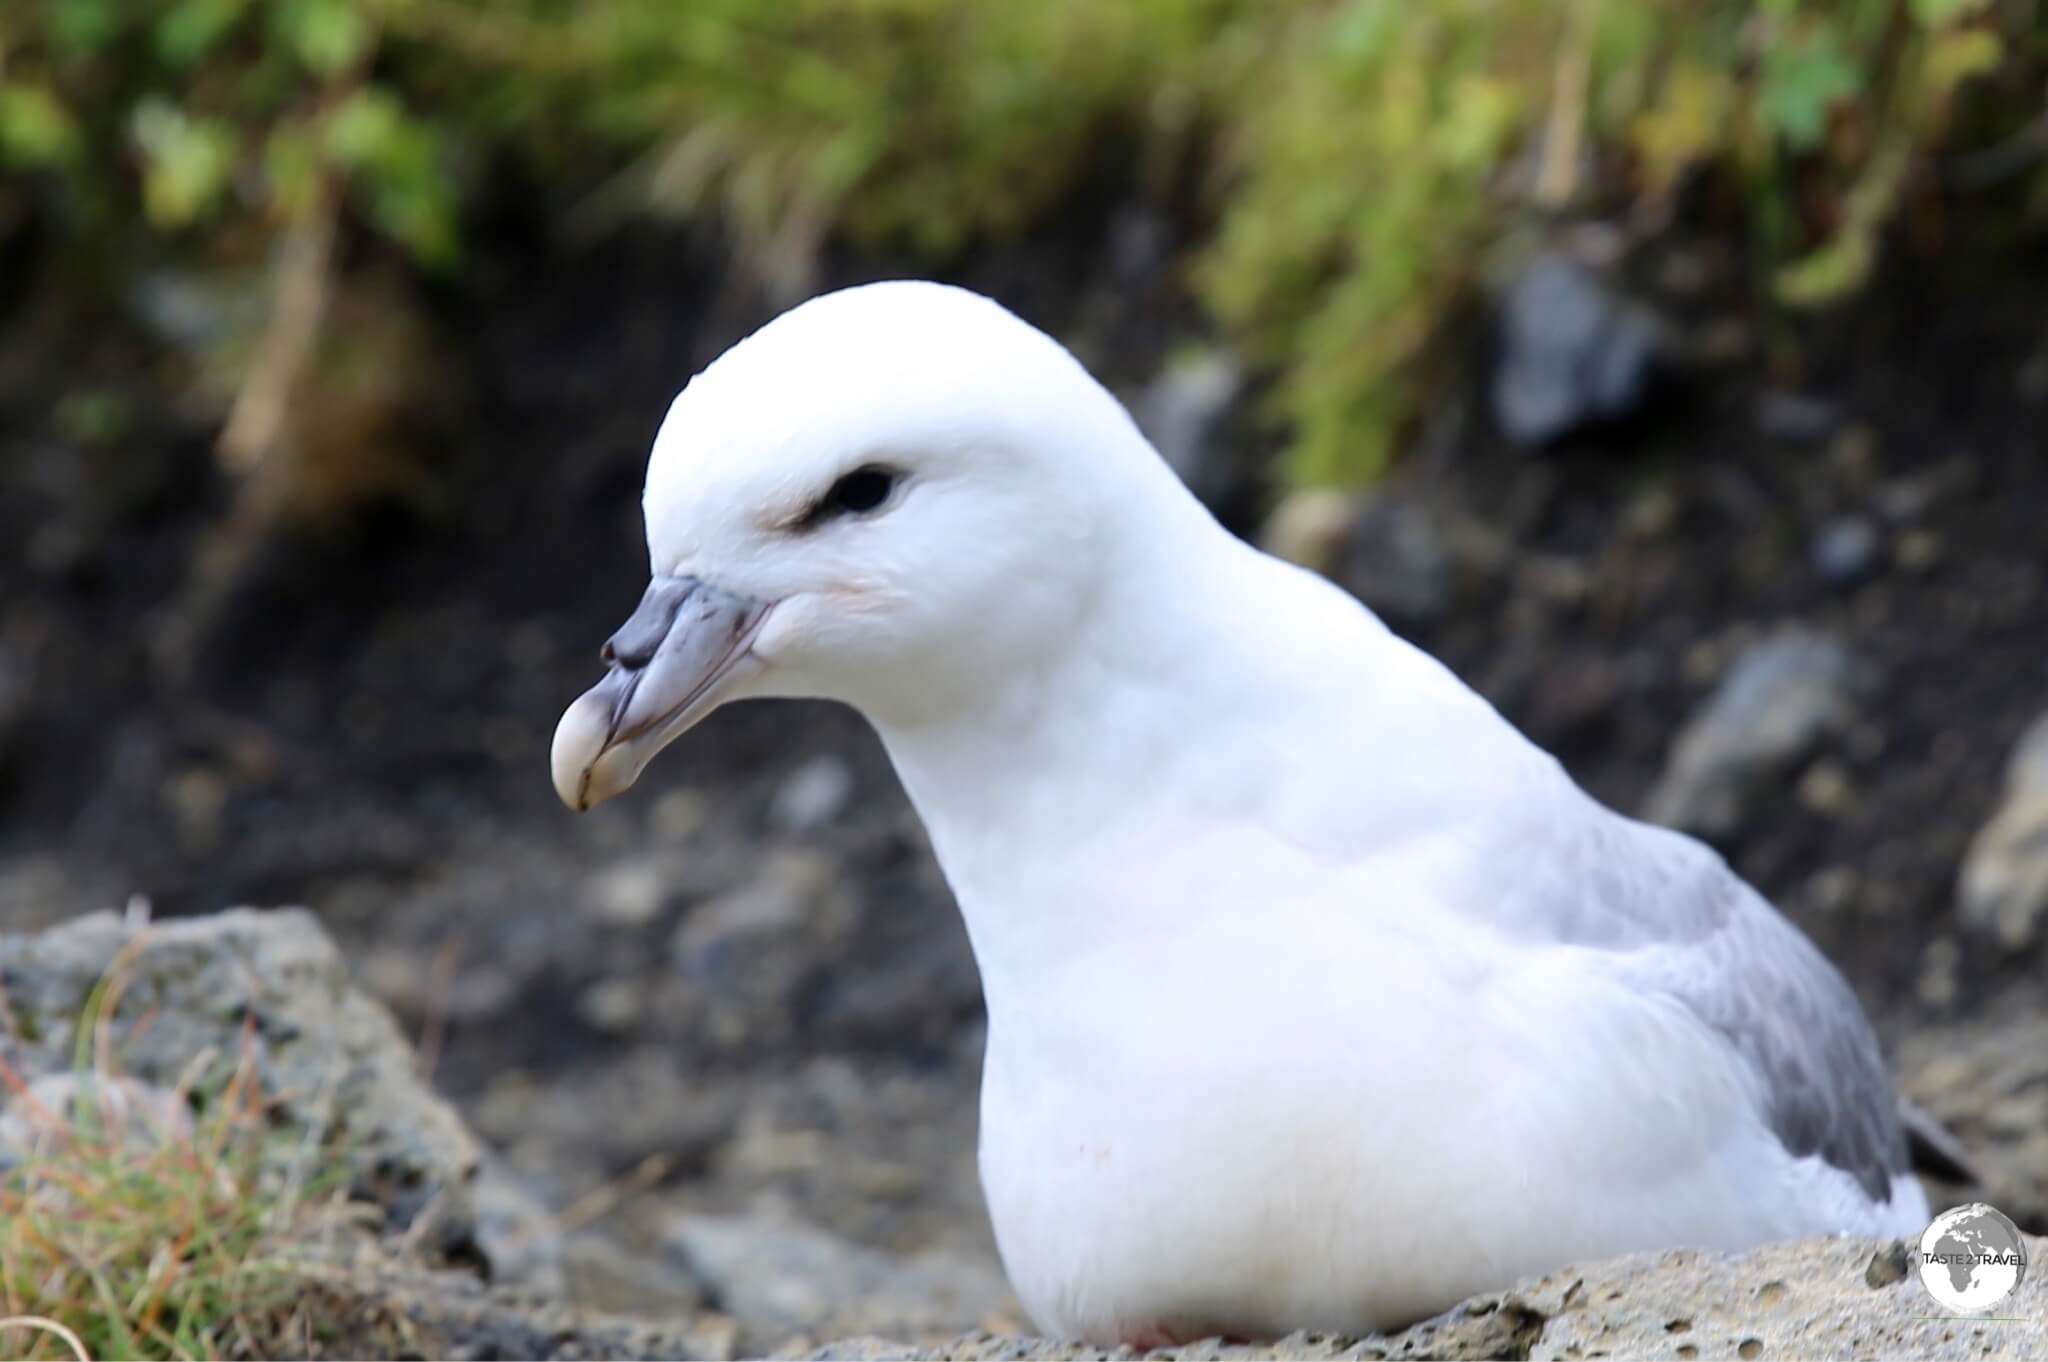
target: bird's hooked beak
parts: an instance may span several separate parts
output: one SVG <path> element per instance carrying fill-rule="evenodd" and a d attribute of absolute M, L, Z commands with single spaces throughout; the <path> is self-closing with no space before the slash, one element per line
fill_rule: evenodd
<path fill-rule="evenodd" d="M 736 681 L 761 666 L 749 648 L 767 612 L 766 604 L 737 596 L 690 577 L 655 576 L 629 620 L 606 642 L 602 654 L 609 674 L 569 706 L 558 724 L 551 751 L 552 776 L 559 796 L 572 810 L 584 811 L 628 789 L 655 755 L 719 705 Z"/>

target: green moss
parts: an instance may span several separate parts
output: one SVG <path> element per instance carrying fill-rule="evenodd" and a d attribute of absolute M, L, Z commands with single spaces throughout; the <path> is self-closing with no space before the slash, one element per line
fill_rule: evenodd
<path fill-rule="evenodd" d="M 83 216 L 118 223 L 141 213 L 157 231 L 200 244 L 259 236 L 340 204 L 429 263 L 458 264 L 459 167 L 507 155 L 578 189 L 587 212 L 723 217 L 760 268 L 801 260 L 831 232 L 944 257 L 971 241 L 1030 225 L 1111 145 L 1136 148 L 1147 184 L 1191 159 L 1209 165 L 1216 231 L 1188 263 L 1202 295 L 1229 333 L 1274 371 L 1273 410 L 1294 436 L 1288 469 L 1299 484 L 1369 481 L 1398 453 L 1444 319 L 1467 296 L 1479 262 L 1518 222 L 1622 195 L 1655 206 L 1699 167 L 1718 166 L 1749 198 L 1748 227 L 1779 307 L 1819 307 L 1852 294 L 1869 275 L 1881 237 L 1930 152 L 1947 145 L 1953 96 L 1974 80 L 2002 94 L 1971 126 L 1971 143 L 1991 142 L 2036 114 L 2043 53 L 2029 0 L 1125 0 L 782 0 L 12 0 L 0 9 L 0 174 L 38 174 L 68 185 Z"/>

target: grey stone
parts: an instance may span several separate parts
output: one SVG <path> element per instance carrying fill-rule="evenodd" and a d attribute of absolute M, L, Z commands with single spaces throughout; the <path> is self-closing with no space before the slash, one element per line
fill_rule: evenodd
<path fill-rule="evenodd" d="M 1336 580 L 1379 613 L 1404 624 L 1434 620 L 1484 589 L 1510 560 L 1510 547 L 1501 535 L 1481 522 L 1453 495 L 1426 479 L 1408 478 L 1385 483 L 1363 499 L 1353 511 L 1331 571 Z"/>
<path fill-rule="evenodd" d="M 1242 367 L 1233 355 L 1219 348 L 1205 348 L 1177 354 L 1139 395 L 1133 405 L 1133 418 L 1169 465 L 1198 496 L 1212 501 L 1223 491 L 1228 478 L 1215 435 L 1245 385 Z"/>
<path fill-rule="evenodd" d="M 1402 499 L 1376 495 L 1365 502 L 1348 537 L 1348 547 L 1338 567 L 1340 582 L 1376 611 L 1396 619 L 1427 620 L 1437 618 L 1451 603 L 1454 582 L 1451 558 L 1433 519 L 1419 506 Z"/>
<path fill-rule="evenodd" d="M 800 929 L 832 882 L 832 865 L 824 856 L 801 850 L 786 850 L 766 858 L 752 882 L 693 907 L 675 932 L 671 950 L 678 967 L 693 978 L 716 980 L 732 976 L 738 952 L 749 943 L 782 936 Z"/>
<path fill-rule="evenodd" d="M 1286 494 L 1267 516 L 1258 533 L 1259 546 L 1266 552 L 1307 569 L 1328 575 L 1334 572 L 1340 556 L 1350 540 L 1359 512 L 1360 502 L 1350 494 L 1331 488 L 1301 488 Z"/>
<path fill-rule="evenodd" d="M 650 1317 L 675 1318 L 697 1314 L 705 1309 L 704 1291 L 700 1283 L 663 1251 L 634 1251 L 601 1233 L 572 1234 L 565 1243 L 565 1268 L 570 1296 L 580 1308 Z"/>
<path fill-rule="evenodd" d="M 1811 558 L 1816 571 L 1824 580 L 1837 585 L 1848 585 L 1864 579 L 1877 565 L 1881 541 L 1876 527 L 1864 517 L 1851 516 L 1836 520 L 1823 527 L 1812 543 Z"/>
<path fill-rule="evenodd" d="M 590 906 L 595 915 L 607 924 L 627 928 L 645 925 L 655 920 L 663 910 L 669 894 L 669 878 L 660 859 L 649 855 L 620 861 L 606 868 L 593 882 Z"/>
<path fill-rule="evenodd" d="M 1757 790 L 1789 774 L 1830 737 L 1845 731 L 1853 719 L 1860 676 L 1855 660 L 1839 642 L 1798 629 L 1786 629 L 1752 646 L 1738 657 L 1704 707 L 1679 733 L 1664 772 L 1646 800 L 1645 814 L 1650 820 L 1710 837 L 1723 837 L 1738 829 Z"/>
<path fill-rule="evenodd" d="M 654 1155 L 667 1154 L 681 1161 L 703 1158 L 730 1131 L 740 1096 L 739 1084 L 712 1084 L 699 1075 L 685 1075 L 673 1054 L 660 1046 L 642 1046 L 609 1064 L 574 1069 L 541 1079 L 521 1069 L 502 1072 L 467 1108 L 472 1123 L 522 1171 L 547 1169 L 559 1180 L 542 1188 L 553 1201 L 566 1202 Z M 550 1151 L 546 1157 L 529 1156 L 538 1149 Z M 575 1150 L 573 1162 L 563 1151 Z"/>
<path fill-rule="evenodd" d="M 2041 939 L 2044 917 L 2048 917 L 2048 714 L 2042 715 L 2025 732 L 2009 762 L 2002 803 L 1973 839 L 1964 859 L 1959 878 L 1959 909 L 1964 923 L 2008 952 L 2026 951 Z"/>
<path fill-rule="evenodd" d="M 854 773 L 849 763 L 838 754 L 826 753 L 811 758 L 790 775 L 776 792 L 769 809 L 769 820 L 781 831 L 798 834 L 812 832 L 831 823 L 845 811 L 854 789 Z"/>
<path fill-rule="evenodd" d="M 1756 402 L 1755 417 L 1759 432 L 1771 438 L 1803 443 L 1815 443 L 1825 440 L 1839 427 L 1842 417 L 1840 408 L 1832 402 L 1806 394 L 1770 389 L 1761 394 Z"/>
<path fill-rule="evenodd" d="M 418 1079 L 414 1054 L 386 1010 L 350 986 L 342 959 L 312 914 L 302 909 L 238 910 L 156 924 L 109 910 L 32 934 L 0 935 L 0 995 L 6 1002 L 0 1060 L 32 1082 L 72 1071 L 81 1017 L 105 980 L 103 1034 L 111 1062 L 101 1069 L 158 1089 L 207 1091 L 223 1085 L 239 1064 L 248 1062 L 278 1121 L 349 1152 L 355 1195 L 381 1208 L 387 1231 L 404 1231 L 428 1249 L 471 1245 L 494 1258 L 493 1227 L 508 1222 L 504 1214 L 484 1224 L 475 1206 L 485 1155 L 451 1108 Z M 507 1266 L 543 1262 L 546 1246 L 523 1243 L 505 1253 Z M 292 1157 L 299 1142 L 286 1141 L 277 1157 Z"/>
<path fill-rule="evenodd" d="M 599 979 L 584 989 L 577 999 L 577 1014 L 594 1029 L 608 1033 L 625 1035 L 633 1033 L 643 1024 L 647 1008 L 647 989 L 643 981 L 635 977 L 622 975 Z"/>
<path fill-rule="evenodd" d="M 2030 1358 L 2048 1355 L 2048 1274 L 2032 1271 L 1995 1319 L 1945 1318 L 1911 1272 L 1900 1268 L 1910 1249 L 1899 1241 L 1840 1238 L 1777 1243 L 1739 1254 L 1672 1251 L 1568 1269 L 1468 1300 L 1443 1315 L 1390 1335 L 1353 1339 L 1298 1333 L 1270 1344 L 1232 1345 L 1210 1340 L 1150 1354 L 1185 1359 L 1421 1359 L 1649 1357 L 1666 1358 Z M 873 1338 L 848 1340 L 812 1352 L 813 1359 L 1127 1359 L 1137 1354 L 1046 1340 L 978 1334 L 924 1350 Z M 2041 1263 L 2048 1241 L 2028 1239 L 2031 1261 Z"/>
<path fill-rule="evenodd" d="M 73 1071 L 44 1073 L 29 1082 L 0 1109 L 0 1149 L 17 1159 L 36 1156 L 61 1146 L 77 1131 L 87 1131 L 94 1139 L 109 1138 L 128 1148 L 152 1148 L 192 1135 L 191 1107 L 176 1092 L 123 1075 Z"/>
<path fill-rule="evenodd" d="M 193 356 L 206 359 L 214 348 L 235 337 L 248 334 L 261 325 L 265 309 L 262 273 L 218 271 L 208 274 L 161 270 L 140 276 L 130 288 L 128 301 L 135 314 L 164 340 Z"/>
<path fill-rule="evenodd" d="M 1625 417 L 1640 407 L 1664 350 L 1663 328 L 1653 311 L 1624 296 L 1593 269 L 1559 252 L 1538 257 L 1508 285 L 1501 303 L 1499 355 L 1491 390 L 1494 414 L 1503 433 L 1519 446 L 1538 447 L 1583 426 Z"/>
<path fill-rule="evenodd" d="M 769 1215 L 705 1216 L 680 1217 L 668 1232 L 668 1244 L 703 1288 L 707 1298 L 741 1324 L 743 1345 L 786 1353 L 791 1339 L 823 1340 L 836 1335 L 870 1333 L 933 1341 L 979 1325 L 987 1316 L 1016 1308 L 1007 1284 L 993 1266 L 962 1257 L 927 1254 L 902 1257 L 851 1244 L 814 1227 Z"/>

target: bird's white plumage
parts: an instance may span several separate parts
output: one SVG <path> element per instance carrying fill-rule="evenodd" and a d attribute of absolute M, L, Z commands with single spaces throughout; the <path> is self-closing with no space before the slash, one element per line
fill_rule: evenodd
<path fill-rule="evenodd" d="M 1043 1329 L 1103 1341 L 1390 1327 L 1560 1263 L 1677 1244 L 1727 1249 L 1800 1234 L 1919 1232 L 1927 1204 L 1910 1176 L 1874 1039 L 1847 988 L 1805 940 L 1702 845 L 1603 809 L 1474 693 L 1333 586 L 1235 541 L 1182 489 L 1115 402 L 1058 346 L 984 298 L 907 282 L 841 292 L 799 307 L 730 352 L 679 397 L 656 445 L 645 503 L 654 569 L 771 603 L 741 695 L 820 695 L 858 705 L 877 726 L 959 900 L 985 984 L 990 1019 L 980 1159 L 993 1225 L 1014 1286 Z M 848 468 L 879 462 L 903 473 L 900 494 L 877 514 L 792 532 L 789 519 Z"/>

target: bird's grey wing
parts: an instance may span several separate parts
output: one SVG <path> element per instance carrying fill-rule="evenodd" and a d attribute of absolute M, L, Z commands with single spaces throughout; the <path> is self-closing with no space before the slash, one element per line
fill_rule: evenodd
<path fill-rule="evenodd" d="M 1599 861 L 1578 880 L 1593 896 L 1568 914 L 1563 939 L 1602 950 L 1604 963 L 1637 989 L 1660 992 L 1681 1002 L 1753 1064 L 1768 1095 L 1767 1123 L 1793 1154 L 1817 1156 L 1851 1174 L 1877 1203 L 1890 1200 L 1892 1179 L 1910 1168 L 1907 1142 L 1879 1042 L 1849 985 L 1815 945 L 1704 845 L 1681 834 L 1613 816 L 1578 848 Z"/>

